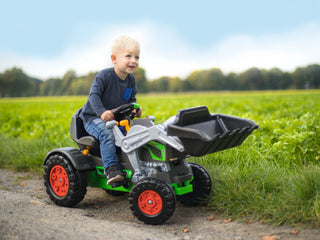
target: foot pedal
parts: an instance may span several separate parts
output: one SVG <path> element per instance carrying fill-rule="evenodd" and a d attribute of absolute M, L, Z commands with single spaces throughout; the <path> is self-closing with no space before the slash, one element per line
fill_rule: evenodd
<path fill-rule="evenodd" d="M 115 188 L 123 186 L 126 188 L 127 184 L 128 185 L 126 180 L 122 180 L 124 181 L 120 181 L 112 183 L 111 186 L 113 188 Z"/>

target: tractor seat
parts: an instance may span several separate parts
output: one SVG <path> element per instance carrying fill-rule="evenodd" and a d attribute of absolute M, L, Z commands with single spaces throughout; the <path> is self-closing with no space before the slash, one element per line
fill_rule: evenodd
<path fill-rule="evenodd" d="M 99 141 L 95 138 L 87 133 L 83 125 L 83 122 L 79 115 L 81 114 L 82 108 L 81 108 L 76 111 L 76 113 L 72 116 L 70 128 L 70 133 L 71 137 L 77 144 L 81 150 L 86 148 L 87 146 L 95 150 L 99 150 Z"/>

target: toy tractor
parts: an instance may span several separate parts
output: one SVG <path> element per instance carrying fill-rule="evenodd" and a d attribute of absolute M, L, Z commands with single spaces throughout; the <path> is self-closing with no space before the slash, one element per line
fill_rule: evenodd
<path fill-rule="evenodd" d="M 108 185 L 101 158 L 98 140 L 91 136 L 85 131 L 82 121 L 79 116 L 81 108 L 72 116 L 70 131 L 72 139 L 76 142 L 79 148 L 66 147 L 56 149 L 48 153 L 44 161 L 44 179 L 47 193 L 52 201 L 59 206 L 73 207 L 85 197 L 87 186 L 101 188 L 113 195 L 129 192 L 129 205 L 134 215 L 142 222 L 154 225 L 163 223 L 171 217 L 176 207 L 176 201 L 189 206 L 199 205 L 205 202 L 211 191 L 212 184 L 209 173 L 199 164 L 186 162 L 189 156 L 201 156 L 237 146 L 241 144 L 253 130 L 258 128 L 257 124 L 250 120 L 221 114 L 210 114 L 207 107 L 203 106 L 180 110 L 175 117 L 172 117 L 162 124 L 155 125 L 150 118 L 145 118 L 133 120 L 132 110 L 140 108 L 135 102 L 121 106 L 113 111 L 116 120 L 107 122 L 107 127 L 112 129 L 114 133 L 118 159 L 125 177 L 125 181 L 112 185 Z M 127 131 L 121 131 L 118 125 L 124 126 Z"/>

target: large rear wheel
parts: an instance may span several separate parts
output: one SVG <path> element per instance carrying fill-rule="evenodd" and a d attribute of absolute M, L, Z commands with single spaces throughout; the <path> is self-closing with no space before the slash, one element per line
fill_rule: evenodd
<path fill-rule="evenodd" d="M 80 172 L 75 169 L 74 168 L 66 157 L 60 154 L 53 154 L 46 162 L 44 172 L 44 183 L 47 192 L 50 198 L 54 203 L 58 205 L 67 207 L 71 207 L 75 205 L 81 201 L 84 197 L 86 193 L 86 188 L 87 184 L 86 179 L 86 175 L 84 172 Z"/>
<path fill-rule="evenodd" d="M 178 196 L 177 199 L 180 203 L 187 206 L 206 205 L 208 202 L 208 197 L 211 191 L 212 184 L 210 176 L 206 169 L 201 166 L 201 165 L 194 163 L 189 163 L 192 169 L 193 175 L 193 179 L 191 183 L 193 187 L 193 192 Z"/>
<path fill-rule="evenodd" d="M 176 203 L 175 195 L 171 187 L 165 183 L 157 179 L 149 178 L 145 178 L 137 183 L 132 189 L 129 195 L 129 204 L 132 211 L 135 216 L 141 221 L 147 224 L 155 225 L 163 223 L 171 217 L 175 209 Z"/>

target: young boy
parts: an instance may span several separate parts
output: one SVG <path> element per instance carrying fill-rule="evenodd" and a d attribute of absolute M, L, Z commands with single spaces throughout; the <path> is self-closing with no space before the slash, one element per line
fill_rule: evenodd
<path fill-rule="evenodd" d="M 98 139 L 99 139 L 101 155 L 107 177 L 107 184 L 111 184 L 125 179 L 124 178 L 117 159 L 115 141 L 112 130 L 106 127 L 106 122 L 114 119 L 114 115 L 112 114 L 112 110 L 124 104 L 132 102 L 136 102 L 136 97 L 137 89 L 135 79 L 133 74 L 137 69 L 139 65 L 140 47 L 139 43 L 135 40 L 126 36 L 121 36 L 113 42 L 111 57 L 114 67 L 103 70 L 97 74 L 91 87 L 88 99 L 82 110 L 80 116 L 84 123 L 84 126 L 87 132 Z M 135 117 L 141 117 L 141 107 L 138 112 L 135 113 Z"/>

